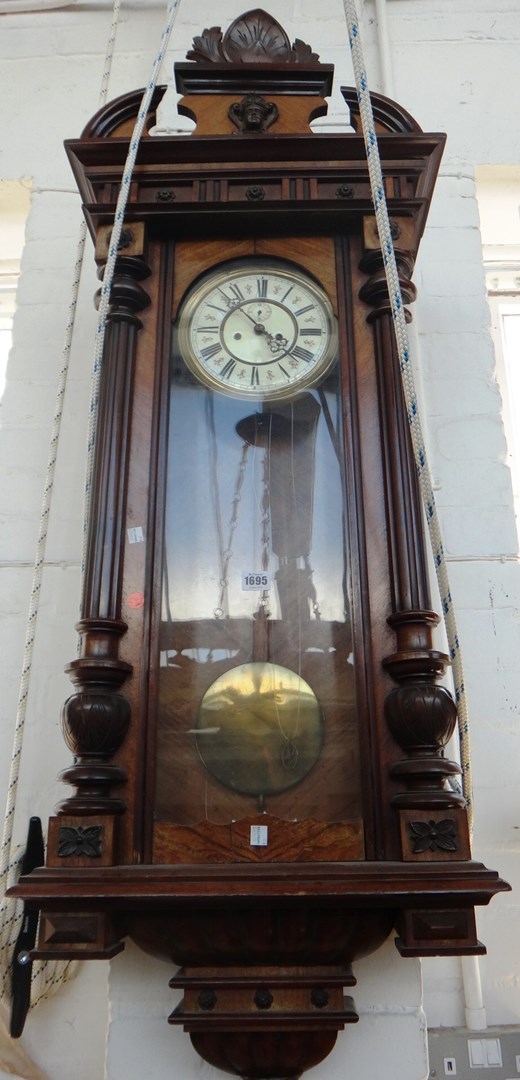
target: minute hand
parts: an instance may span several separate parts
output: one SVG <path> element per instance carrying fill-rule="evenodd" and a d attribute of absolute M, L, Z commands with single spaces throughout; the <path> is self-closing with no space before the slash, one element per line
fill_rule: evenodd
<path fill-rule="evenodd" d="M 266 334 L 265 326 L 261 323 L 258 322 L 242 307 L 237 309 L 243 314 L 254 324 L 256 334 Z"/>
<path fill-rule="evenodd" d="M 264 324 L 258 322 L 243 308 L 238 309 L 254 324 L 255 332 L 259 335 L 265 336 L 267 342 L 270 348 L 273 353 L 279 352 L 286 349 L 289 340 L 280 334 L 274 336 L 266 330 Z"/>

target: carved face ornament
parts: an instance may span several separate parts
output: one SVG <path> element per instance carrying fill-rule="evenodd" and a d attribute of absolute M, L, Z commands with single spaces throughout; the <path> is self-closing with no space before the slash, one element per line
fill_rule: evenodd
<path fill-rule="evenodd" d="M 239 102 L 232 103 L 228 111 L 228 115 L 240 132 L 264 132 L 272 125 L 279 115 L 278 108 L 274 102 L 268 102 L 261 95 L 253 94 L 248 94 Z"/>

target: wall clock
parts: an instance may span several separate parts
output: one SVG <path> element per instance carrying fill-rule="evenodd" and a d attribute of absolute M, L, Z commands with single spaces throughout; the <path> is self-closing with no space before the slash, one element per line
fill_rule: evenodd
<path fill-rule="evenodd" d="M 41 912 L 37 956 L 109 958 L 123 947 L 125 936 L 181 967 L 171 982 L 185 993 L 169 1022 L 183 1025 L 200 1055 L 229 1073 L 250 1078 L 297 1077 L 327 1056 L 341 1027 L 357 1019 L 353 1001 L 342 992 L 355 983 L 350 964 L 379 947 L 393 929 L 403 956 L 481 952 L 473 910 L 506 886 L 494 872 L 471 860 L 465 806 L 450 782 L 460 769 L 444 755 L 457 718 L 454 703 L 440 681 L 449 659 L 436 648 L 421 511 L 401 387 L 381 251 L 370 208 L 368 174 L 354 91 L 343 89 L 354 130 L 323 136 L 309 130 L 331 91 L 332 70 L 260 9 L 197 37 L 187 62 L 175 65 L 181 108 L 198 124 L 192 136 L 143 137 L 134 174 L 106 339 L 79 655 L 68 667 L 75 687 L 63 711 L 65 738 L 75 757 L 61 777 L 72 788 L 49 823 L 47 865 L 22 878 L 14 891 Z M 372 95 L 405 303 L 416 296 L 411 277 L 445 137 L 424 132 L 397 103 Z M 131 127 L 142 97 L 135 91 L 104 107 L 67 147 L 100 263 L 104 262 Z M 151 107 L 150 127 L 164 88 L 158 89 Z"/>

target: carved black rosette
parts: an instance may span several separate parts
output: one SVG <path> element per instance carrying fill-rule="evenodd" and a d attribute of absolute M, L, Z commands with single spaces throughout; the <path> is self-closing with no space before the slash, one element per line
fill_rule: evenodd
<path fill-rule="evenodd" d="M 409 829 L 412 845 L 413 854 L 420 854 L 426 852 L 457 852 L 456 825 L 453 819 L 446 818 L 441 820 L 415 821 L 409 822 Z"/>
<path fill-rule="evenodd" d="M 79 826 L 68 825 L 60 827 L 58 833 L 58 857 L 65 858 L 73 856 L 80 857 L 99 858 L 102 852 L 103 825 Z"/>

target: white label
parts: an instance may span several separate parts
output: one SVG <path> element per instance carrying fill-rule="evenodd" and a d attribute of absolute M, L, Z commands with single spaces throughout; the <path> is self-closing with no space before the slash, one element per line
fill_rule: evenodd
<path fill-rule="evenodd" d="M 250 827 L 250 846 L 268 846 L 268 827 L 261 825 L 254 825 Z"/>
<path fill-rule="evenodd" d="M 127 529 L 128 542 L 132 544 L 144 542 L 144 535 L 142 527 L 132 527 Z"/>
<path fill-rule="evenodd" d="M 264 571 L 244 571 L 242 574 L 242 590 L 249 591 L 260 590 L 264 591 L 271 589 L 273 575 L 272 572 Z"/>

